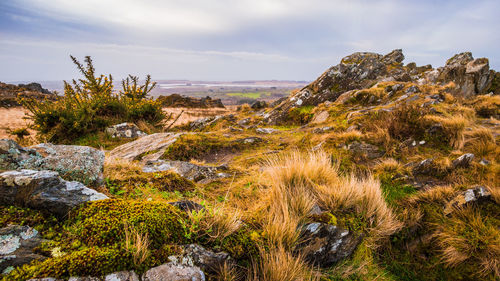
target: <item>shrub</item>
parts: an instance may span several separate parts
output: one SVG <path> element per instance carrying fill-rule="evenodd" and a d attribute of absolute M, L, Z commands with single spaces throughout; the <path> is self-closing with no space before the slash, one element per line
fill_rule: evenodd
<path fill-rule="evenodd" d="M 303 106 L 301 107 L 294 108 L 289 111 L 288 116 L 291 122 L 298 124 L 305 124 L 309 122 L 312 118 L 313 116 L 312 110 L 316 107 L 312 106 Z"/>
<path fill-rule="evenodd" d="M 101 131 L 108 125 L 127 121 L 134 122 L 143 120 L 156 125 L 165 118 L 159 103 L 145 97 L 155 86 L 148 75 L 144 85 L 138 85 L 138 78 L 133 76 L 124 80 L 122 91 L 116 93 L 113 88 L 113 80 L 111 75 L 107 76 L 101 75 L 97 77 L 90 56 L 85 58 L 85 65 L 81 64 L 74 56 L 70 57 L 84 77 L 83 79 L 73 80 L 71 84 L 64 81 L 64 96 L 55 101 L 38 101 L 34 99 L 21 99 L 22 104 L 31 112 L 29 116 L 34 124 L 34 128 L 50 142 L 66 142 L 75 138 Z"/>

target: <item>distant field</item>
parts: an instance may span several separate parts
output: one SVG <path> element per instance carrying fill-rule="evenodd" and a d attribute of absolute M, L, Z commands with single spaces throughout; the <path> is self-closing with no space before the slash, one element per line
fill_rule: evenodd
<path fill-rule="evenodd" d="M 269 92 L 244 92 L 239 92 L 237 93 L 227 93 L 226 95 L 234 97 L 248 98 L 253 99 L 257 99 L 262 97 L 263 96 L 269 96 L 272 94 Z"/>

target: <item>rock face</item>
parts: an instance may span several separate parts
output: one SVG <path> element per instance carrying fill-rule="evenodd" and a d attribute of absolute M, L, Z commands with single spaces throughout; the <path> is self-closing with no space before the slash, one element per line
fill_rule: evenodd
<path fill-rule="evenodd" d="M 131 142 L 122 145 L 117 147 L 110 152 L 109 155 L 110 158 L 119 158 L 132 161 L 132 160 L 153 161 L 158 160 L 164 153 L 167 148 L 177 140 L 181 133 L 157 133 L 155 134 L 148 135 Z"/>
<path fill-rule="evenodd" d="M 105 132 L 114 138 L 136 138 L 141 137 L 147 135 L 147 134 L 141 131 L 135 124 L 131 123 L 120 123 L 107 128 L 106 128 Z"/>
<path fill-rule="evenodd" d="M 291 96 L 276 107 L 267 115 L 266 120 L 268 123 L 275 124 L 286 121 L 288 113 L 291 109 L 298 107 L 312 105 L 317 105 L 326 101 L 334 101 L 344 92 L 355 89 L 361 89 L 366 87 L 375 81 L 380 80 L 385 77 L 389 77 L 393 80 L 408 81 L 409 77 L 401 68 L 404 57 L 402 50 L 398 49 L 386 55 L 382 55 L 374 53 L 362 52 L 355 53 L 342 59 L 340 64 L 332 67 L 322 74 L 318 79 Z"/>
<path fill-rule="evenodd" d="M 188 266 L 180 265 L 173 263 L 167 263 L 151 269 L 145 272 L 142 277 L 142 281 L 205 281 L 205 276 L 203 272 L 198 267 L 192 266 Z"/>
<path fill-rule="evenodd" d="M 186 266 L 196 266 L 200 268 L 203 272 L 212 273 L 216 273 L 224 263 L 230 262 L 231 264 L 232 260 L 228 253 L 223 252 L 215 253 L 211 251 L 207 250 L 203 247 L 199 245 L 195 244 L 190 244 L 182 247 L 182 252 L 179 256 L 171 257 L 170 258 L 172 262 Z"/>
<path fill-rule="evenodd" d="M 56 171 L 63 177 L 69 180 L 74 180 L 79 181 L 85 184 L 96 185 L 100 184 L 103 180 L 102 175 L 104 160 L 104 154 L 102 151 L 89 147 L 84 146 L 66 145 L 41 144 L 27 148 L 20 147 L 15 141 L 3 139 L 0 142 L 0 169 L 5 170 L 25 169 L 38 170 L 49 170 Z"/>
<path fill-rule="evenodd" d="M 301 239 L 303 242 L 298 244 L 297 248 L 304 256 L 307 261 L 315 265 L 322 267 L 329 267 L 337 262 L 350 256 L 354 251 L 362 239 L 362 235 L 356 235 L 346 230 L 333 225 L 315 222 L 304 225 L 301 235 Z"/>
<path fill-rule="evenodd" d="M 436 80 L 444 83 L 449 82 L 453 82 L 458 86 L 460 93 L 464 96 L 470 96 L 483 93 L 489 88 L 494 77 L 494 72 L 489 70 L 489 62 L 487 58 L 482 58 L 474 59 L 470 52 L 465 52 L 456 55 L 447 60 L 445 67 L 438 68 L 439 74 Z"/>
<path fill-rule="evenodd" d="M 193 164 L 188 162 L 180 161 L 157 160 L 155 161 L 150 161 L 145 164 L 143 168 L 143 172 L 151 172 L 168 171 L 170 170 L 178 174 L 187 179 L 197 182 L 204 180 L 210 180 L 230 176 L 222 171 L 227 171 L 227 166 L 205 166 Z"/>
<path fill-rule="evenodd" d="M 39 236 L 38 232 L 33 228 L 26 226 L 11 225 L 0 229 L 0 273 L 10 267 L 16 267 L 30 262 L 33 260 L 41 260 L 47 257 L 34 253 L 34 249 L 40 245 L 43 240 Z"/>
<path fill-rule="evenodd" d="M 34 209 L 45 210 L 60 218 L 65 217 L 70 210 L 83 202 L 107 199 L 107 196 L 92 189 L 88 188 L 79 182 L 73 181 L 66 181 L 60 178 L 57 172 L 50 171 L 21 170 L 17 171 L 9 171 L 0 173 L 0 205 L 14 205 L 32 208 Z"/>

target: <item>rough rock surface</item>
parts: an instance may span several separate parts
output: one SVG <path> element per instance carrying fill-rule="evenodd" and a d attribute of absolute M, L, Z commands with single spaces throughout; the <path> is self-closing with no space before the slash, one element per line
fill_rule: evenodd
<path fill-rule="evenodd" d="M 256 131 L 257 133 L 262 134 L 271 134 L 278 131 L 277 129 L 271 128 L 257 128 Z"/>
<path fill-rule="evenodd" d="M 434 159 L 432 158 L 428 158 L 430 159 L 425 159 L 421 161 L 416 164 L 415 165 L 412 170 L 413 175 L 428 175 L 433 173 L 434 167 Z"/>
<path fill-rule="evenodd" d="M 147 135 L 147 134 L 143 132 L 134 124 L 125 122 L 126 123 L 122 123 L 111 126 L 105 129 L 105 132 L 114 138 L 136 138 L 141 137 Z"/>
<path fill-rule="evenodd" d="M 139 281 L 139 276 L 133 271 L 119 271 L 121 272 L 117 272 L 110 274 L 106 275 L 104 280 L 107 281 Z"/>
<path fill-rule="evenodd" d="M 462 155 L 456 159 L 452 161 L 452 164 L 453 168 L 466 168 L 470 166 L 470 164 L 474 158 L 474 154 L 470 153 L 467 153 Z"/>
<path fill-rule="evenodd" d="M 88 276 L 89 277 L 71 277 L 67 280 L 70 281 L 100 281 L 100 279 L 96 277 L 92 277 Z"/>
<path fill-rule="evenodd" d="M 110 152 L 109 155 L 110 158 L 119 158 L 127 160 L 134 160 L 151 161 L 158 160 L 164 153 L 166 149 L 178 139 L 181 133 L 157 133 L 155 134 L 148 135 L 131 142 L 122 145 L 117 147 Z"/>
<path fill-rule="evenodd" d="M 257 110 L 263 109 L 267 107 L 268 107 L 268 103 L 264 101 L 258 101 L 254 102 L 251 106 L 252 109 Z"/>
<path fill-rule="evenodd" d="M 373 159 L 381 157 L 384 155 L 384 152 L 374 145 L 362 142 L 354 141 L 347 146 L 347 149 L 352 151 L 356 154 L 361 155 L 363 155 L 370 159 Z"/>
<path fill-rule="evenodd" d="M 152 268 L 144 273 L 142 277 L 142 281 L 205 281 L 205 274 L 201 271 L 199 267 L 179 265 L 171 262 Z"/>
<path fill-rule="evenodd" d="M 491 194 L 487 188 L 483 186 L 476 186 L 478 187 L 471 188 L 464 191 L 459 194 L 445 205 L 444 212 L 445 214 L 449 214 L 453 212 L 457 208 L 463 207 L 464 205 L 469 204 L 473 202 L 478 202 L 486 200 L 490 198 Z"/>
<path fill-rule="evenodd" d="M 222 171 L 227 171 L 227 166 L 204 166 L 182 161 L 155 160 L 157 161 L 150 161 L 145 164 L 143 168 L 143 172 L 147 172 L 172 171 L 178 174 L 187 179 L 197 182 L 204 180 L 210 180 L 230 176 Z"/>
<path fill-rule="evenodd" d="M 228 262 L 232 262 L 231 258 L 228 253 L 223 252 L 215 253 L 206 249 L 200 245 L 194 244 L 191 244 L 182 246 L 182 253 L 177 256 L 168 257 L 172 262 L 186 266 L 196 266 L 205 272 L 216 273 L 224 263 Z"/>
<path fill-rule="evenodd" d="M 9 171 L 0 173 L 0 205 L 14 205 L 33 208 L 34 209 L 45 210 L 61 218 L 65 217 L 70 210 L 83 202 L 100 200 L 109 198 L 107 196 L 92 189 L 88 188 L 80 182 L 72 181 L 66 181 L 60 178 L 57 172 L 49 171 L 21 170 L 17 171 Z"/>
<path fill-rule="evenodd" d="M 224 118 L 224 116 L 222 115 L 217 115 L 219 116 L 215 116 L 200 118 L 189 123 L 189 127 L 191 131 L 200 130 L 202 130 L 207 127 Z"/>
<path fill-rule="evenodd" d="M 329 267 L 337 262 L 350 256 L 362 240 L 362 235 L 357 235 L 346 230 L 333 225 L 315 222 L 304 225 L 302 230 L 301 237 L 302 242 L 297 246 L 298 251 L 303 254 L 307 261 L 315 265 L 322 267 Z"/>
<path fill-rule="evenodd" d="M 465 52 L 456 55 L 447 60 L 445 67 L 438 68 L 439 74 L 437 78 L 437 82 L 454 82 L 459 89 L 460 94 L 464 96 L 469 96 L 484 93 L 490 86 L 494 76 L 494 72 L 490 71 L 489 66 L 489 62 L 487 58 L 482 58 L 474 59 L 470 52 Z"/>
<path fill-rule="evenodd" d="M 69 180 L 74 180 L 79 181 L 85 184 L 96 185 L 100 184 L 103 179 L 104 152 L 87 146 L 65 145 L 55 145 L 47 143 L 43 143 L 29 148 L 20 147 L 15 141 L 3 139 L 0 142 L 0 170 L 28 169 L 35 170 L 50 170 L 58 172 L 61 176 Z"/>
<path fill-rule="evenodd" d="M 9 267 L 16 267 L 30 262 L 33 260 L 42 260 L 47 257 L 34 253 L 34 249 L 40 245 L 43 241 L 36 230 L 30 227 L 26 226 L 11 225 L 0 229 L 0 273 Z"/>
<path fill-rule="evenodd" d="M 326 101 L 334 101 L 344 92 L 355 89 L 361 89 L 366 87 L 375 81 L 380 80 L 385 77 L 390 77 L 394 80 L 408 81 L 409 76 L 404 74 L 400 66 L 404 58 L 402 50 L 398 49 L 384 56 L 379 54 L 366 52 L 358 52 L 343 58 L 340 64 L 332 67 L 325 72 L 316 80 L 282 102 L 271 111 L 265 118 L 268 123 L 275 124 L 286 121 L 288 113 L 293 108 L 310 105 L 317 105 Z"/>

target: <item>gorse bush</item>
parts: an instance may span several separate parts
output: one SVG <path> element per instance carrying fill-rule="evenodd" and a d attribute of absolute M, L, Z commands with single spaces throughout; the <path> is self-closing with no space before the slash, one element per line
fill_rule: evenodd
<path fill-rule="evenodd" d="M 36 130 L 50 142 L 63 142 L 97 132 L 112 124 L 127 121 L 131 122 L 144 121 L 150 124 L 156 125 L 165 118 L 160 103 L 145 97 L 157 84 L 153 82 L 148 74 L 144 85 L 138 85 L 138 77 L 131 76 L 122 82 L 122 90 L 118 92 L 114 91 L 112 76 L 96 75 L 90 56 L 85 57 L 85 64 L 80 63 L 75 57 L 71 56 L 71 58 L 84 78 L 77 81 L 73 80 L 71 84 L 64 81 L 64 96 L 55 101 L 39 101 L 32 99 L 21 99 L 22 104 L 30 111 L 30 118 L 33 122 Z"/>

